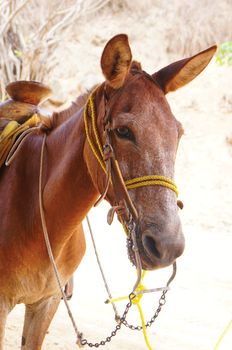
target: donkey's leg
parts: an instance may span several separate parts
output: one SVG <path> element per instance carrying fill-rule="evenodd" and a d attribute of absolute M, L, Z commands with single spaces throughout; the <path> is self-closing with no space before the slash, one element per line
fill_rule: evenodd
<path fill-rule="evenodd" d="M 5 330 L 5 328 L 7 317 L 9 313 L 13 308 L 13 305 L 5 300 L 0 299 L 0 350 L 3 350 L 3 345 Z"/>
<path fill-rule="evenodd" d="M 73 276 L 68 280 L 68 281 L 65 286 L 64 292 L 67 299 L 68 300 L 70 300 L 72 298 L 74 285 Z"/>
<path fill-rule="evenodd" d="M 5 330 L 6 321 L 8 313 L 8 312 L 5 311 L 7 310 L 0 310 L 0 350 L 3 350 L 3 345 Z M 1 308 L 1 304 L 0 306 Z"/>
<path fill-rule="evenodd" d="M 61 300 L 60 294 L 52 296 L 45 300 L 30 305 L 26 305 L 25 319 L 23 331 L 22 340 L 21 350 L 40 350 L 42 346 L 43 341 L 49 326 Z"/>

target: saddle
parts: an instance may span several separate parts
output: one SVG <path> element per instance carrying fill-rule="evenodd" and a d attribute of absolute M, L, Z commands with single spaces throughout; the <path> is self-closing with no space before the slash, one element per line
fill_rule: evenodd
<path fill-rule="evenodd" d="M 49 128 L 51 122 L 50 115 L 38 106 L 47 99 L 51 94 L 51 89 L 47 86 L 41 83 L 34 81 L 16 81 L 7 85 L 6 90 L 10 98 L 0 104 L 0 167 L 3 165 L 10 151 L 17 140 L 21 140 L 33 130 L 42 124 Z"/>

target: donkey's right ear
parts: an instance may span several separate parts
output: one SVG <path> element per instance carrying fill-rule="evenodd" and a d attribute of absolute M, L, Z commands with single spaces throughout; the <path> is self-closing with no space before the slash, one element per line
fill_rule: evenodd
<path fill-rule="evenodd" d="M 108 84 L 114 89 L 120 88 L 123 84 L 130 68 L 132 57 L 127 35 L 123 34 L 119 34 L 112 38 L 106 45 L 103 52 L 101 59 L 101 65 L 102 71 L 105 77 Z"/>

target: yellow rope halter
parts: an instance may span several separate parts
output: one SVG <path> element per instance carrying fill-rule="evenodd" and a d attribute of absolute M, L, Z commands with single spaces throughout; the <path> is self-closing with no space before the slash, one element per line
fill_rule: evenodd
<path fill-rule="evenodd" d="M 152 348 L 148 338 L 146 327 L 146 324 L 142 308 L 140 304 L 140 300 L 141 300 L 143 296 L 142 292 L 141 294 L 134 294 L 134 296 L 131 300 L 134 305 L 137 306 L 138 310 L 140 316 L 142 329 L 145 342 L 149 350 L 152 350 Z M 138 292 L 146 290 L 145 286 L 142 283 L 143 280 L 145 276 L 146 271 L 143 271 L 141 279 L 139 284 L 135 290 L 135 292 Z M 120 301 L 127 300 L 128 298 L 128 296 L 122 296 L 124 297 L 112 298 L 114 299 L 109 299 L 108 302 L 112 303 Z"/>
<path fill-rule="evenodd" d="M 101 143 L 97 127 L 96 120 L 96 113 L 94 104 L 93 97 L 96 91 L 96 88 L 89 97 L 85 106 L 84 113 L 84 120 L 86 136 L 89 144 L 94 155 L 95 156 L 104 172 L 106 173 L 106 167 L 103 158 L 104 154 L 103 151 L 103 147 Z M 132 179 L 125 181 L 126 189 L 133 189 L 141 187 L 153 185 L 157 185 L 165 187 L 175 192 L 178 197 L 178 190 L 175 182 L 168 178 L 164 176 L 160 175 L 150 175 L 148 176 L 144 176 Z M 94 137 L 95 141 L 91 139 L 88 122 L 88 110 L 89 106 L 91 110 L 91 119 Z"/>

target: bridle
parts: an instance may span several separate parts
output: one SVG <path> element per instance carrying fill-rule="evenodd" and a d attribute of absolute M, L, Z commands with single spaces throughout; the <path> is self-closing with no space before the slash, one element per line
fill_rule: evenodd
<path fill-rule="evenodd" d="M 106 175 L 106 182 L 105 189 L 101 195 L 95 206 L 106 197 L 110 184 L 112 185 L 115 197 L 116 203 L 109 211 L 107 218 L 108 223 L 111 224 L 115 213 L 116 212 L 121 223 L 127 235 L 127 245 L 132 248 L 134 256 L 134 263 L 137 269 L 137 279 L 134 287 L 134 291 L 137 288 L 140 282 L 142 273 L 142 266 L 137 245 L 136 232 L 136 225 L 138 221 L 138 212 L 127 190 L 147 186 L 157 185 L 162 186 L 171 190 L 178 196 L 178 192 L 177 187 L 174 181 L 162 175 L 148 175 L 138 177 L 124 181 L 120 167 L 115 154 L 111 136 L 112 132 L 110 116 L 111 109 L 107 100 L 104 95 L 104 114 L 103 119 L 104 139 L 104 143 L 102 146 L 97 126 L 97 117 L 94 100 L 99 88 L 97 86 L 89 96 L 84 109 L 84 121 L 87 140 L 92 151 L 99 164 Z M 114 101 L 119 97 L 116 92 L 113 96 Z M 92 128 L 92 136 L 90 130 L 90 124 Z"/>
<path fill-rule="evenodd" d="M 102 146 L 97 126 L 97 120 L 96 111 L 94 103 L 94 99 L 98 90 L 98 86 L 90 95 L 86 103 L 84 111 L 84 119 L 86 136 L 90 147 L 95 157 L 106 175 L 106 182 L 105 189 L 97 203 L 106 197 L 111 182 L 113 188 L 115 197 L 117 204 L 111 211 L 112 215 L 116 210 L 119 215 L 120 221 L 126 223 L 129 218 L 129 214 L 132 216 L 133 220 L 138 221 L 138 214 L 136 208 L 133 203 L 127 190 L 147 186 L 156 185 L 165 187 L 175 192 L 178 197 L 178 192 L 177 187 L 174 181 L 162 175 L 147 175 L 138 177 L 124 181 L 120 167 L 116 157 L 112 141 L 112 133 L 109 103 L 104 98 L 105 108 L 105 114 L 103 118 L 104 136 L 104 143 Z M 113 97 L 114 101 L 118 97 L 116 92 Z M 90 123 L 93 132 L 91 136 L 90 127 Z"/>

